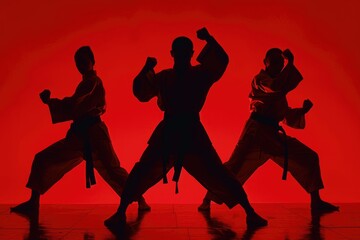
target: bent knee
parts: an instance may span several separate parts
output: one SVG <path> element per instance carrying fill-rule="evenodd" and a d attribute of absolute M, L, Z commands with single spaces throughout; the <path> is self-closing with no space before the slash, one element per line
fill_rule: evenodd
<path fill-rule="evenodd" d="M 314 164 L 319 164 L 319 158 L 318 154 L 314 151 L 311 151 L 311 153 L 309 153 L 309 157 L 310 161 Z"/>
<path fill-rule="evenodd" d="M 41 166 L 43 165 L 46 158 L 45 154 L 42 152 L 37 152 L 39 153 L 35 154 L 33 162 L 33 166 Z"/>

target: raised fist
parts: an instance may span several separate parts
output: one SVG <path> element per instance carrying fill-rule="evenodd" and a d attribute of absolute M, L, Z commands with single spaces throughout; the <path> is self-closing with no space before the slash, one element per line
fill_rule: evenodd
<path fill-rule="evenodd" d="M 307 99 L 305 100 L 304 100 L 303 104 L 303 108 L 302 106 L 304 113 L 306 113 L 313 107 L 313 103 L 308 99 Z"/>
<path fill-rule="evenodd" d="M 205 27 L 200 29 L 197 31 L 197 37 L 201 40 L 206 40 L 210 38 L 210 35 L 207 29 Z"/>
<path fill-rule="evenodd" d="M 293 64 L 294 60 L 294 56 L 292 52 L 288 49 L 287 49 L 283 51 L 283 54 L 284 58 L 288 60 L 288 63 Z"/>
<path fill-rule="evenodd" d="M 145 68 L 149 70 L 154 68 L 157 64 L 157 59 L 152 57 L 149 57 L 146 59 Z"/>
<path fill-rule="evenodd" d="M 49 103 L 51 93 L 50 90 L 46 89 L 42 91 L 39 95 L 40 95 L 40 99 L 41 99 L 43 103 L 48 104 L 48 101 Z"/>

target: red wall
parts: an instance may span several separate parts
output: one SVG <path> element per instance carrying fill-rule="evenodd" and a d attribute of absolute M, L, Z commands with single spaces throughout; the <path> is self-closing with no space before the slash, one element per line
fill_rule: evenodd
<path fill-rule="evenodd" d="M 155 56 L 158 60 L 157 71 L 172 66 L 172 60 L 169 53 L 171 42 L 176 36 L 187 35 L 194 41 L 196 55 L 205 44 L 196 38 L 196 30 L 205 25 L 227 51 L 230 57 L 230 64 L 223 78 L 213 86 L 201 115 L 204 124 L 219 154 L 224 161 L 228 159 L 236 143 L 248 114 L 248 95 L 251 79 L 262 67 L 262 59 L 267 49 L 273 47 L 290 48 L 295 56 L 295 62 L 305 78 L 298 88 L 289 95 L 289 101 L 292 106 L 299 106 L 305 98 L 309 98 L 315 103 L 307 118 L 307 128 L 303 130 L 288 130 L 289 134 L 295 136 L 319 153 L 325 188 L 321 194 L 332 202 L 360 202 L 358 153 L 360 133 L 359 124 L 360 117 L 359 46 L 360 39 L 358 10 L 359 2 L 343 1 L 339 3 L 324 0 L 314 1 L 257 0 L 249 1 L 180 1 L 152 1 L 148 4 L 141 1 L 76 1 L 13 1 L 5 0 L 0 9 L 1 36 L 0 41 L 0 63 L 1 69 L 0 92 L 1 131 L 0 140 L 2 158 L 0 172 L 0 203 L 16 203 L 28 197 L 29 190 L 24 187 L 29 173 L 34 154 L 64 136 L 69 123 L 51 125 L 48 108 L 39 101 L 38 93 L 45 88 L 52 90 L 53 96 L 60 98 L 71 94 L 81 78 L 73 62 L 73 53 L 80 45 L 91 45 L 95 54 L 97 72 L 103 80 L 107 92 L 108 112 L 103 116 L 109 128 L 113 143 L 123 167 L 130 170 L 146 146 L 146 142 L 162 115 L 154 100 L 144 105 L 137 101 L 131 92 L 132 80 L 142 66 L 147 56 Z M 308 197 L 291 176 L 287 182 L 281 181 L 281 169 L 269 161 L 244 185 L 252 202 L 308 202 Z M 68 174 L 43 197 L 43 203 L 116 203 L 119 199 L 98 175 L 98 184 L 89 190 L 84 187 L 84 166 L 81 165 Z M 183 203 L 199 203 L 205 191 L 192 177 L 184 173 L 180 182 L 180 194 L 174 195 L 174 183 L 166 185 L 159 184 L 145 193 L 150 202 Z"/>

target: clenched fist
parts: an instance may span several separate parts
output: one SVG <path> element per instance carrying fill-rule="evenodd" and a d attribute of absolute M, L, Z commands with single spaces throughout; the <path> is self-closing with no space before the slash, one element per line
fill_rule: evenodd
<path fill-rule="evenodd" d="M 157 64 L 157 59 L 152 57 L 148 57 L 146 60 L 146 62 L 144 68 L 145 68 L 149 70 L 153 69 Z"/>
<path fill-rule="evenodd" d="M 305 100 L 304 100 L 303 104 L 303 108 L 302 106 L 304 113 L 306 113 L 313 107 L 313 103 L 308 99 L 307 99 Z"/>
<path fill-rule="evenodd" d="M 48 101 L 49 103 L 51 93 L 50 90 L 46 89 L 42 91 L 39 95 L 40 95 L 40 99 L 41 99 L 43 103 L 48 104 Z"/>
<path fill-rule="evenodd" d="M 208 40 L 210 37 L 210 35 L 207 29 L 205 27 L 200 29 L 197 31 L 197 37 L 201 40 Z"/>
<path fill-rule="evenodd" d="M 283 54 L 284 58 L 288 60 L 288 63 L 293 64 L 294 62 L 294 56 L 292 52 L 288 49 L 287 49 L 283 51 Z"/>

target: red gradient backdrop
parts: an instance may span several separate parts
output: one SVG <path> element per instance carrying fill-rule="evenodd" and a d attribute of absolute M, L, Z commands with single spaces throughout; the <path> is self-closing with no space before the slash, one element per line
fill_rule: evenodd
<path fill-rule="evenodd" d="M 162 116 L 154 100 L 146 104 L 138 102 L 132 94 L 132 80 L 142 66 L 147 56 L 155 56 L 158 60 L 157 70 L 172 67 L 172 60 L 169 53 L 171 42 L 176 36 L 185 35 L 193 39 L 196 55 L 205 44 L 196 38 L 196 30 L 205 25 L 227 51 L 230 57 L 230 64 L 222 79 L 212 87 L 201 115 L 202 121 L 223 161 L 228 159 L 237 141 L 248 114 L 248 95 L 251 79 L 262 67 L 262 59 L 267 49 L 272 47 L 289 48 L 294 52 L 296 64 L 306 79 L 288 96 L 291 106 L 299 106 L 306 97 L 315 103 L 307 118 L 306 130 L 288 130 L 288 134 L 295 136 L 319 153 L 325 188 L 322 192 L 323 197 L 334 202 L 359 202 L 359 158 L 360 82 L 359 69 L 360 40 L 358 8 L 358 1 L 288 1 L 284 0 L 198 1 L 121 1 L 14 1 L 4 0 L 0 9 L 0 63 L 1 69 L 0 92 L 1 132 L 0 203 L 16 203 L 28 197 L 29 190 L 24 187 L 29 173 L 34 154 L 64 136 L 70 123 L 52 125 L 47 107 L 39 100 L 38 93 L 45 88 L 50 89 L 54 97 L 63 97 L 72 94 L 81 77 L 76 70 L 73 60 L 74 51 L 81 45 L 90 45 L 95 53 L 96 69 L 106 88 L 108 108 L 103 118 L 109 128 L 113 143 L 123 167 L 130 170 L 145 149 L 147 140 Z M 285 182 L 281 180 L 281 169 L 269 161 L 244 185 L 252 202 L 308 202 L 308 196 L 291 177 Z M 118 197 L 98 175 L 98 184 L 89 190 L 85 189 L 83 164 L 68 174 L 43 197 L 43 203 L 118 203 Z M 180 181 L 180 194 L 174 195 L 174 183 L 166 185 L 158 184 L 145 194 L 150 203 L 199 203 L 206 191 L 190 176 L 184 172 Z"/>

